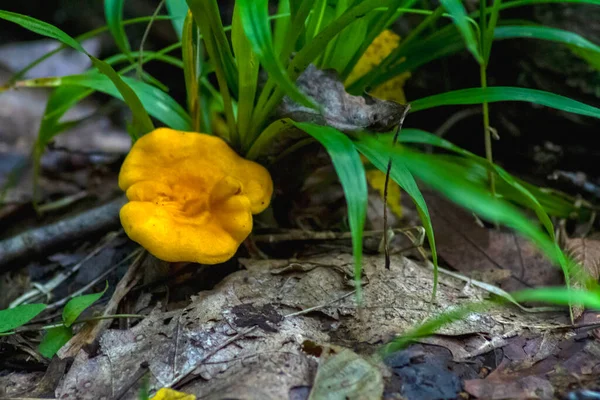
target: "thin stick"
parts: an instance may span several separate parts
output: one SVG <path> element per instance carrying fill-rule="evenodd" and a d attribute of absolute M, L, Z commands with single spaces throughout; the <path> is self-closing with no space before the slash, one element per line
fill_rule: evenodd
<path fill-rule="evenodd" d="M 196 363 L 180 374 L 167 384 L 164 385 L 165 388 L 177 387 L 186 382 L 182 382 L 186 377 L 192 373 L 195 369 L 201 365 L 207 360 L 209 359 L 219 351 L 230 344 L 245 336 L 253 331 L 259 327 L 256 325 L 248 328 L 229 339 L 213 349 Z"/>
<path fill-rule="evenodd" d="M 131 253 L 126 257 L 118 263 L 113 266 L 99 276 L 83 287 L 75 292 L 51 304 L 46 307 L 46 311 L 55 309 L 67 303 L 69 300 L 82 294 L 94 286 L 101 281 L 111 273 L 134 257 L 138 256 L 143 250 L 141 249 L 137 249 Z"/>
<path fill-rule="evenodd" d="M 67 271 L 61 272 L 45 284 L 34 284 L 35 287 L 12 302 L 9 306 L 9 308 L 13 308 L 28 301 L 39 297 L 39 295 L 44 294 L 49 295 L 51 291 L 52 291 L 67 279 L 74 274 L 88 261 L 110 245 L 113 240 L 118 237 L 119 233 L 110 233 L 105 242 L 98 246 L 88 254 L 80 261 Z"/>
<path fill-rule="evenodd" d="M 385 178 L 384 189 L 383 204 L 384 202 L 384 213 L 383 217 L 384 227 L 383 226 L 384 234 L 384 243 L 385 265 L 385 269 L 390 269 L 390 259 L 388 237 L 387 233 L 388 229 L 387 208 L 387 204 L 388 188 L 392 165 L 392 161 L 391 156 L 388 162 L 387 169 Z M 396 129 L 393 139 L 392 146 L 395 146 L 397 142 L 399 134 L 405 118 L 410 109 L 410 104 L 407 104 L 404 110 Z"/>
<path fill-rule="evenodd" d="M 108 203 L 75 216 L 46 226 L 31 230 L 10 238 L 0 241 L 0 269 L 9 265 L 18 266 L 17 261 L 46 255 L 63 247 L 92 235 L 111 230 L 119 227 L 119 210 L 127 201 L 123 195 Z"/>
<path fill-rule="evenodd" d="M 147 25 L 140 44 L 139 52 L 138 67 L 137 66 L 136 76 L 138 80 L 141 80 L 143 71 L 143 48 L 148 36 L 154 21 L 157 17 L 165 2 L 165 0 L 161 0 L 161 1 L 155 10 L 150 20 Z"/>

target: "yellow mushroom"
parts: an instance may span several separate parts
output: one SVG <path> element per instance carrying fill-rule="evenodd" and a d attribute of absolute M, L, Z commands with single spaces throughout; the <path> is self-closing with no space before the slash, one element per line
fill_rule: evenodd
<path fill-rule="evenodd" d="M 252 230 L 252 214 L 259 213 L 268 207 L 273 190 L 273 183 L 267 170 L 259 164 L 241 158 L 221 138 L 201 133 L 183 132 L 165 128 L 159 128 L 144 136 L 135 143 L 122 166 L 119 177 L 119 187 L 124 190 L 129 201 L 120 211 L 121 222 L 128 236 L 158 258 L 170 262 L 186 261 L 207 264 L 216 264 L 229 260 Z"/>

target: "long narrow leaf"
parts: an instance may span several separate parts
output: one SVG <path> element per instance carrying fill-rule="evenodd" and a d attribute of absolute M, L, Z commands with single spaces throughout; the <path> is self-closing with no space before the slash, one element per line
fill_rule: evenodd
<path fill-rule="evenodd" d="M 339 33 L 356 21 L 378 8 L 386 7 L 390 9 L 395 9 L 415 0 L 365 0 L 355 5 L 349 9 L 341 16 L 333 21 L 317 34 L 314 39 L 300 50 L 296 55 L 288 67 L 288 75 L 294 81 L 326 48 L 328 43 L 334 39 Z M 281 100 L 286 91 L 282 88 L 277 88 L 266 104 L 253 120 L 253 131 L 259 130 L 262 126 L 270 113 Z M 251 3 L 251 0 L 243 0 L 243 3 Z M 251 22 L 250 17 L 248 22 Z"/>
<path fill-rule="evenodd" d="M 577 199 L 571 198 L 567 198 L 546 188 L 541 189 L 524 181 L 514 177 L 510 176 L 510 179 L 520 186 L 524 188 L 536 198 L 547 213 L 564 218 L 568 218 L 574 214 L 586 213 L 586 207 L 579 207 L 575 205 Z M 431 133 L 416 129 L 403 129 L 402 133 L 399 137 L 400 143 L 416 143 L 434 146 L 448 150 L 472 160 L 480 166 L 478 173 L 471 169 L 470 171 L 484 176 L 488 170 L 493 170 L 496 166 L 490 167 L 487 160 L 459 147 L 444 139 Z M 497 192 L 504 197 L 512 201 L 514 201 L 524 206 L 529 206 L 523 202 L 521 196 L 517 195 L 505 184 L 507 180 L 505 175 L 505 179 L 497 182 Z M 392 143 L 392 134 L 388 134 L 385 143 Z M 458 163 L 460 158 L 452 158 Z"/>
<path fill-rule="evenodd" d="M 274 41 L 273 46 L 276 54 L 281 54 L 284 47 L 286 45 L 285 40 L 291 25 L 290 4 L 290 0 L 279 0 L 277 15 L 285 15 L 284 17 L 277 19 L 274 25 Z"/>
<path fill-rule="evenodd" d="M 390 171 L 390 176 L 403 190 L 407 192 L 415 204 L 430 244 L 432 258 L 434 266 L 434 297 L 437 286 L 437 272 L 438 262 L 433 227 L 427 205 L 417 184 L 412 174 L 405 164 L 399 160 L 395 160 Z M 375 167 L 381 171 L 386 172 L 389 159 L 369 147 L 359 142 L 356 145 L 358 149 Z"/>
<path fill-rule="evenodd" d="M 268 16 L 268 0 L 238 0 L 240 17 L 247 36 L 253 50 L 270 77 L 274 79 L 285 93 L 297 102 L 308 107 L 316 107 L 312 100 L 308 99 L 295 85 L 293 81 L 287 74 L 279 58 L 275 53 L 273 47 L 271 31 Z"/>
<path fill-rule="evenodd" d="M 348 216 L 352 237 L 355 268 L 355 286 L 357 293 L 357 299 L 361 299 L 362 248 L 363 230 L 366 216 L 368 192 L 364 168 L 359 155 L 353 143 L 347 136 L 333 128 L 306 123 L 293 123 L 300 129 L 306 132 L 323 145 L 329 154 L 343 188 L 348 208 Z"/>
<path fill-rule="evenodd" d="M 54 38 L 71 47 L 87 55 L 97 69 L 108 77 L 132 111 L 134 122 L 134 129 L 140 134 L 146 133 L 153 129 L 153 125 L 151 120 L 139 99 L 134 92 L 121 78 L 110 65 L 92 56 L 85 51 L 81 44 L 61 30 L 48 23 L 20 14 L 4 11 L 0 11 L 0 18 L 13 22 L 29 30 L 47 37 Z"/>
<path fill-rule="evenodd" d="M 189 9 L 187 4 L 185 0 L 166 0 L 166 7 L 169 14 L 172 18 L 172 23 L 175 31 L 180 41 L 182 39 L 182 35 L 184 22 Z"/>
<path fill-rule="evenodd" d="M 140 102 L 140 106 L 147 108 L 149 114 L 153 116 L 170 127 L 179 130 L 191 130 L 191 120 L 189 116 L 181 106 L 166 93 L 148 84 L 131 78 L 123 77 L 122 80 L 131 90 L 139 96 Z M 32 87 L 44 87 L 77 86 L 91 89 L 102 92 L 123 100 L 123 96 L 112 83 L 112 82 L 107 76 L 97 73 L 88 73 L 90 74 L 73 75 L 65 77 L 55 78 L 43 78 L 20 82 L 21 86 Z"/>
<path fill-rule="evenodd" d="M 225 33 L 226 30 L 222 23 L 220 11 L 216 0 L 187 0 L 187 3 L 203 35 L 205 41 L 210 41 L 214 54 L 210 54 L 209 43 L 207 42 L 207 49 L 213 63 L 218 62 L 223 70 L 224 76 L 227 82 L 227 86 L 235 98 L 238 94 L 237 67 L 229 42 Z M 205 35 L 205 31 L 210 33 L 210 37 Z"/>
<path fill-rule="evenodd" d="M 223 29 L 218 8 L 214 0 L 187 0 L 188 5 L 196 23 L 199 28 L 204 40 L 204 44 L 217 78 L 227 124 L 227 130 L 228 138 L 234 148 L 240 146 L 234 111 L 233 96 L 237 95 L 238 85 L 237 68 Z"/>
<path fill-rule="evenodd" d="M 186 90 L 188 111 L 193 121 L 193 131 L 199 131 L 201 114 L 199 108 L 199 85 L 198 81 L 199 73 L 199 69 L 197 55 L 197 43 L 193 42 L 196 31 L 192 14 L 189 12 L 184 22 L 182 33 L 182 56 L 184 71 L 184 78 Z"/>
<path fill-rule="evenodd" d="M 517 38 L 527 38 L 545 40 L 573 46 L 577 47 L 581 49 L 600 53 L 600 47 L 583 37 L 573 32 L 556 28 L 541 26 L 520 25 L 516 26 L 503 26 L 497 27 L 494 33 L 494 38 L 498 40 Z"/>
<path fill-rule="evenodd" d="M 470 23 L 464 6 L 460 0 L 440 0 L 441 3 L 452 17 L 455 24 L 459 30 L 466 44 L 467 49 L 471 52 L 479 64 L 483 64 L 483 59 L 480 53 L 478 42 Z"/>
<path fill-rule="evenodd" d="M 117 46 L 121 52 L 127 55 L 130 53 L 131 49 L 130 44 L 124 29 L 123 20 L 123 9 L 125 0 L 104 0 L 104 8 L 105 16 L 109 30 Z"/>
<path fill-rule="evenodd" d="M 471 88 L 448 92 L 432 96 L 417 100 L 411 103 L 411 112 L 414 112 L 440 106 L 455 105 L 466 105 L 479 104 L 483 102 L 518 101 L 534 103 L 557 109 L 564 111 L 596 118 L 600 118 L 600 109 L 571 99 L 563 96 L 544 91 L 526 88 L 510 87 L 489 87 L 487 88 Z"/>
<path fill-rule="evenodd" d="M 245 33 L 240 14 L 239 4 L 235 3 L 232 27 L 232 42 L 234 51 L 238 64 L 239 97 L 237 119 L 238 130 L 240 137 L 243 149 L 247 150 L 250 145 L 249 139 L 251 138 L 251 119 L 254 107 L 255 99 L 257 88 L 259 68 L 259 62 Z"/>
<path fill-rule="evenodd" d="M 437 156 L 416 152 L 400 145 L 393 147 L 387 146 L 374 138 L 365 135 L 360 138 L 359 143 L 368 147 L 373 151 L 404 163 L 414 175 L 458 204 L 478 214 L 484 219 L 505 225 L 516 230 L 531 240 L 553 261 L 559 261 L 561 257 L 558 253 L 554 242 L 533 223 L 529 220 L 515 207 L 506 201 L 491 195 L 488 189 L 488 183 L 486 177 L 479 178 L 463 174 L 464 170 L 459 166 Z"/>

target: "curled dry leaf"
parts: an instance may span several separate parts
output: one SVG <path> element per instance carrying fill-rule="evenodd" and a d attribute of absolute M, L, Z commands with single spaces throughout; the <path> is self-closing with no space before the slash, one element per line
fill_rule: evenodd
<path fill-rule="evenodd" d="M 582 270 L 575 272 L 572 283 L 572 287 L 577 288 L 584 288 L 586 280 L 590 279 L 596 282 L 600 277 L 600 239 L 592 237 L 590 238 L 564 238 L 564 247 L 566 251 L 579 265 Z M 583 308 L 581 305 L 573 305 L 573 317 L 578 318 L 583 314 Z"/>
<path fill-rule="evenodd" d="M 280 117 L 291 117 L 294 121 L 309 122 L 333 127 L 343 132 L 349 133 L 365 130 L 379 132 L 385 132 L 390 131 L 399 124 L 407 109 L 407 106 L 391 101 L 381 100 L 368 95 L 360 96 L 351 95 L 346 92 L 344 85 L 340 80 L 336 72 L 332 70 L 320 70 L 311 64 L 300 76 L 296 82 L 301 91 L 311 98 L 321 107 L 320 111 L 306 107 L 295 102 L 286 96 L 277 112 Z"/>

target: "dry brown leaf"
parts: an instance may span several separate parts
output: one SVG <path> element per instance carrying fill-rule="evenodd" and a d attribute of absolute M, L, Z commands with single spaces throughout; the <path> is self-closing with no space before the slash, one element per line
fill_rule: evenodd
<path fill-rule="evenodd" d="M 570 256 L 583 267 L 585 272 L 589 274 L 590 278 L 597 280 L 600 278 L 600 240 L 591 238 L 567 238 L 564 245 L 565 249 Z"/>
<path fill-rule="evenodd" d="M 566 251 L 580 266 L 583 270 L 575 273 L 572 279 L 572 288 L 586 288 L 585 281 L 589 279 L 596 281 L 600 278 L 600 240 L 591 238 L 564 238 L 564 247 Z M 576 320 L 583 314 L 584 308 L 582 305 L 573 305 L 573 316 Z"/>
<path fill-rule="evenodd" d="M 192 377 L 201 377 L 174 389 L 205 399 L 238 398 L 266 400 L 288 398 L 294 387 L 310 387 L 317 367 L 317 359 L 303 350 L 306 341 L 352 347 L 359 343 L 373 348 L 427 319 L 432 287 L 432 272 L 403 257 L 393 255 L 391 269 L 385 269 L 383 257 L 364 256 L 365 282 L 362 314 L 358 311 L 352 291 L 353 257 L 349 254 L 330 255 L 300 260 L 241 260 L 247 269 L 231 274 L 212 290 L 199 293 L 185 309 L 163 313 L 157 310 L 133 328 L 126 330 L 108 330 L 101 336 L 99 353 L 92 358 L 82 349 L 56 392 L 56 396 L 62 399 L 97 399 L 117 393 L 129 384 L 131 377 L 143 362 L 148 363 L 151 388 L 165 387 L 184 371 L 193 369 Z M 500 312 L 476 313 L 443 328 L 440 332 L 447 335 L 489 334 L 498 335 L 525 327 L 550 326 L 549 321 L 556 316 L 560 317 L 559 323 L 567 322 L 567 317 L 561 314 L 525 315 L 517 311 L 504 309 Z M 431 308 L 431 313 L 436 314 L 466 302 L 481 300 L 487 295 L 482 289 L 471 287 L 464 291 L 464 283 L 453 278 L 441 277 L 436 303 Z M 137 386 L 133 385 L 124 399 L 135 399 Z M 247 330 L 251 325 L 256 327 L 252 332 L 238 337 L 239 333 Z"/>
<path fill-rule="evenodd" d="M 310 122 L 333 127 L 343 132 L 355 132 L 365 130 L 380 132 L 390 131 L 400 123 L 407 111 L 407 106 L 391 101 L 381 100 L 368 95 L 362 96 L 354 96 L 347 93 L 335 70 L 320 70 L 311 64 L 299 77 L 296 83 L 301 91 L 316 102 L 321 109 L 317 110 L 298 104 L 286 96 L 276 113 L 280 118 L 289 117 L 296 121 L 305 122 Z"/>
<path fill-rule="evenodd" d="M 496 284 L 506 291 L 513 291 L 533 287 L 557 285 L 564 283 L 562 271 L 551 263 L 532 243 L 513 232 L 504 231 L 482 227 L 476 223 L 474 216 L 450 202 L 430 192 L 424 193 L 430 211 L 435 234 L 438 253 L 445 261 L 455 269 L 466 275 Z"/>

